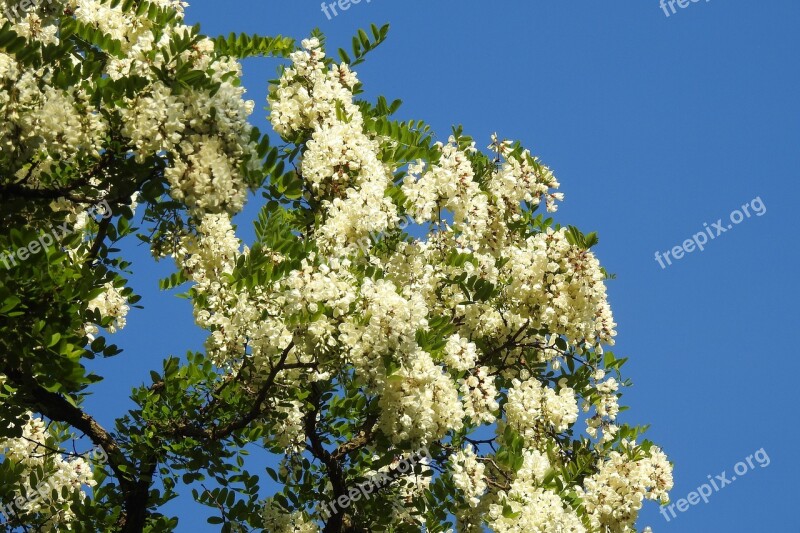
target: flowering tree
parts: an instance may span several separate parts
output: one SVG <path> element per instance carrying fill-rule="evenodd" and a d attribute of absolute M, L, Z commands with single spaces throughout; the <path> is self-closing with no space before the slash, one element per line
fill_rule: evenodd
<path fill-rule="evenodd" d="M 0 210 L 2 214 L 0 288 L 0 415 L 0 500 L 7 530 L 172 531 L 179 520 L 158 511 L 184 488 L 211 511 L 209 522 L 226 531 L 312 532 L 369 531 L 632 532 L 644 499 L 665 501 L 672 484 L 671 466 L 659 448 L 640 438 L 643 428 L 617 424 L 623 360 L 606 350 L 616 334 L 604 283 L 608 277 L 590 250 L 598 239 L 546 217 L 563 200 L 553 173 L 521 145 L 494 137 L 484 152 L 458 128 L 438 143 L 425 123 L 394 120 L 400 101 L 360 101 L 361 86 L 352 68 L 386 38 L 387 27 L 361 31 L 337 62 L 326 55 L 321 34 L 296 45 L 285 37 L 241 36 L 211 39 L 183 23 L 183 4 L 174 0 L 55 0 L 18 6 L 3 0 L 0 18 Z M 108 341 L 137 300 L 125 278 L 133 269 L 114 244 L 134 234 L 149 244 L 156 259 L 172 258 L 177 268 L 162 288 L 186 287 L 197 325 L 209 332 L 204 352 L 166 358 L 149 385 L 132 390 L 136 407 L 105 429 L 82 408 L 82 400 L 101 377 L 85 369 L 86 360 L 122 352 Z M 254 55 L 289 58 L 270 90 L 270 121 L 280 142 L 275 146 L 247 121 L 255 105 L 244 99 L 238 59 Z M 254 243 L 243 247 L 231 222 L 250 191 L 263 194 Z M 243 465 L 253 444 L 274 459 L 267 483 Z M 79 453 L 89 440 L 97 453 Z"/>

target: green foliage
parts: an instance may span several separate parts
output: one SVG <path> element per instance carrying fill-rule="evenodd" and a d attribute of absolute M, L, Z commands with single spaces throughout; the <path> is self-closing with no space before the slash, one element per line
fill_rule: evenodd
<path fill-rule="evenodd" d="M 599 243 L 599 239 L 596 232 L 593 232 L 586 235 L 580 232 L 580 230 L 574 226 L 568 226 L 567 237 L 569 242 L 585 250 L 588 250 Z"/>
<path fill-rule="evenodd" d="M 342 47 L 338 51 L 339 56 L 343 62 L 352 66 L 356 66 L 363 62 L 367 54 L 372 51 L 385 41 L 389 31 L 389 24 L 379 27 L 373 24 L 370 28 L 372 36 L 368 35 L 363 29 L 358 31 L 357 35 L 352 38 L 352 58 Z"/>
<path fill-rule="evenodd" d="M 268 57 L 287 57 L 296 47 L 294 39 L 280 36 L 272 37 L 231 33 L 227 38 L 219 36 L 213 39 L 217 50 L 222 55 L 228 55 L 242 59 L 244 58 L 257 56 Z"/>

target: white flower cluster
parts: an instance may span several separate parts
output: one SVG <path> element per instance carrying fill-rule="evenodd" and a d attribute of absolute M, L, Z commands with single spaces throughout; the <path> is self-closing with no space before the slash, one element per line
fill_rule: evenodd
<path fill-rule="evenodd" d="M 498 393 L 493 376 L 490 376 L 488 367 L 480 366 L 459 381 L 465 415 L 476 425 L 489 424 L 495 422 L 499 405 L 497 401 Z"/>
<path fill-rule="evenodd" d="M 130 307 L 127 304 L 127 300 L 114 285 L 107 282 L 104 286 L 105 291 L 90 301 L 87 306 L 89 310 L 97 312 L 102 318 L 113 317 L 114 321 L 106 328 L 108 332 L 113 334 L 125 327 L 126 323 L 126 317 Z M 92 324 L 87 324 L 84 328 L 91 339 L 98 333 L 98 328 Z"/>
<path fill-rule="evenodd" d="M 86 496 L 82 488 L 96 486 L 91 467 L 81 456 L 65 460 L 60 453 L 52 451 L 51 440 L 43 419 L 32 417 L 22 427 L 23 434 L 21 438 L 0 439 L 0 455 L 7 460 L 23 465 L 26 469 L 14 503 L 16 515 L 39 513 L 49 517 L 49 525 L 44 531 L 58 531 L 61 525 L 67 529 L 75 517 L 67 505 L 68 499 L 77 494 L 82 498 Z M 29 473 L 39 468 L 43 469 L 45 476 L 36 486 L 31 486 Z M 54 500 L 52 494 L 58 494 Z"/>
<path fill-rule="evenodd" d="M 443 437 L 449 431 L 462 429 L 464 413 L 455 384 L 442 368 L 434 363 L 430 354 L 419 349 L 411 359 L 409 363 L 387 379 L 387 383 L 380 400 L 381 414 L 379 426 L 383 433 L 390 437 L 395 444 L 410 442 L 419 445 L 426 445 Z"/>
<path fill-rule="evenodd" d="M 270 119 L 276 132 L 285 137 L 291 137 L 302 130 L 311 131 L 318 125 L 332 125 L 340 122 L 337 116 L 337 108 L 352 121 L 359 122 L 362 116 L 352 100 L 352 90 L 357 81 L 345 64 L 335 69 L 327 70 L 323 61 L 325 54 L 318 39 L 314 38 L 302 41 L 303 50 L 299 50 L 290 55 L 292 65 L 284 71 L 279 84 L 270 88 L 271 115 Z"/>
<path fill-rule="evenodd" d="M 385 192 L 392 183 L 392 171 L 378 159 L 379 144 L 363 133 L 363 118 L 360 110 L 353 102 L 352 88 L 358 81 L 345 64 L 326 70 L 323 60 L 325 56 L 316 37 L 302 42 L 304 49 L 291 54 L 292 66 L 285 70 L 278 85 L 270 88 L 271 122 L 276 132 L 289 139 L 306 131 L 312 135 L 300 166 L 303 177 L 310 185 L 312 195 L 322 203 L 325 220 L 318 234 L 320 249 L 339 257 L 357 249 L 357 244 L 372 234 L 379 233 L 398 224 L 399 220 L 396 207 Z"/>
<path fill-rule="evenodd" d="M 437 143 L 436 147 L 441 151 L 441 159 L 426 172 L 424 162 L 420 161 L 410 166 L 408 174 L 404 180 L 402 189 L 408 200 L 409 211 L 418 223 L 433 221 L 439 222 L 444 209 L 452 214 L 455 228 L 462 229 L 473 239 L 477 239 L 485 233 L 488 215 L 488 196 L 480 188 L 475 178 L 473 169 L 465 151 L 459 150 L 455 137 L 450 137 L 447 144 Z M 475 152 L 474 144 L 468 150 Z"/>
<path fill-rule="evenodd" d="M 308 181 L 313 190 L 318 197 L 329 196 L 340 196 L 350 185 L 357 185 L 366 176 L 384 173 L 383 167 L 375 155 L 379 148 L 378 143 L 362 133 L 363 124 L 359 120 L 322 125 L 315 129 L 309 141 L 301 163 L 300 169 L 304 179 Z"/>
<path fill-rule="evenodd" d="M 117 8 L 113 8 L 95 0 L 60 0 L 59 3 L 67 5 L 74 14 L 76 19 L 87 25 L 97 27 L 112 38 L 122 42 L 129 47 L 134 47 L 140 38 L 152 38 L 147 32 L 152 26 L 149 20 L 143 17 L 132 18 Z M 182 16 L 184 8 L 188 4 L 181 0 L 152 0 L 151 3 L 160 7 L 174 9 Z"/>
<path fill-rule="evenodd" d="M 549 533 L 553 532 L 572 533 L 585 533 L 586 529 L 574 509 L 565 504 L 559 495 L 540 486 L 550 466 L 547 457 L 536 451 L 526 451 L 523 464 L 512 482 L 509 491 L 498 491 L 497 502 L 489 505 L 488 523 L 493 531 L 499 533 Z"/>
<path fill-rule="evenodd" d="M 270 533 L 315 533 L 319 532 L 319 528 L 305 513 L 299 512 L 295 512 L 289 513 L 272 498 L 265 503 L 262 514 L 264 530 Z"/>
<path fill-rule="evenodd" d="M 548 211 L 556 211 L 555 201 L 563 199 L 563 193 L 550 193 L 550 189 L 557 189 L 560 185 L 549 169 L 540 163 L 527 150 L 517 151 L 511 149 L 511 143 L 507 141 L 499 142 L 495 135 L 490 147 L 497 155 L 497 170 L 487 177 L 485 189 L 481 189 L 468 154 L 476 151 L 474 143 L 464 150 L 459 149 L 458 140 L 451 136 L 447 144 L 436 143 L 436 147 L 441 153 L 441 158 L 428 169 L 422 160 L 410 165 L 401 189 L 406 197 L 408 210 L 418 223 L 431 222 L 441 222 L 445 212 L 452 214 L 453 230 L 460 234 L 459 240 L 464 245 L 474 250 L 485 250 L 496 253 L 509 243 L 507 222 L 518 221 L 521 215 L 523 201 L 534 207 L 544 199 Z"/>
<path fill-rule="evenodd" d="M 173 254 L 176 260 L 182 267 L 184 272 L 195 284 L 194 290 L 201 296 L 201 303 L 195 300 L 195 319 L 198 325 L 213 332 L 206 343 L 209 354 L 216 363 L 223 364 L 231 357 L 235 357 L 243 350 L 249 330 L 256 326 L 254 322 L 258 315 L 258 311 L 252 307 L 246 297 L 239 297 L 231 291 L 224 278 L 228 274 L 232 273 L 237 260 L 240 256 L 241 243 L 236 237 L 229 217 L 225 214 L 206 214 L 197 228 L 197 236 L 185 236 Z"/>
<path fill-rule="evenodd" d="M 274 433 L 270 436 L 270 440 L 278 446 L 286 450 L 292 450 L 297 454 L 303 449 L 302 444 L 306 438 L 305 431 L 304 419 L 305 414 L 303 409 L 304 405 L 300 401 L 293 400 L 287 405 L 280 404 L 275 407 L 276 414 L 278 412 L 277 421 L 274 427 Z"/>
<path fill-rule="evenodd" d="M 36 159 L 40 165 L 30 173 L 34 180 L 44 171 L 50 169 L 57 157 L 69 164 L 84 156 L 98 156 L 108 126 L 84 93 L 67 93 L 47 85 L 52 75 L 43 68 L 36 71 L 21 67 L 11 55 L 0 52 L 0 138 L 0 148 L 4 155 L 0 161 L 20 178 L 24 177 L 29 170 L 23 163 Z M 4 21 L 0 14 L 0 25 Z"/>
<path fill-rule="evenodd" d="M 457 371 L 466 371 L 474 367 L 478 359 L 477 348 L 475 344 L 456 333 L 449 338 L 444 349 L 444 362 L 450 368 Z"/>
<path fill-rule="evenodd" d="M 74 163 L 99 158 L 112 125 L 108 120 L 120 121 L 122 132 L 129 140 L 131 153 L 140 163 L 153 156 L 171 161 L 165 173 L 171 187 L 170 194 L 197 213 L 241 210 L 246 193 L 242 166 L 252 169 L 258 164 L 255 146 L 250 139 L 252 128 L 247 121 L 254 107 L 253 101 L 243 101 L 244 89 L 234 82 L 241 74 L 241 65 L 232 59 L 217 57 L 213 42 L 204 38 L 178 57 L 173 57 L 169 47 L 174 38 L 187 36 L 192 28 L 182 23 L 183 1 L 157 0 L 153 4 L 178 11 L 178 17 L 165 27 L 156 27 L 152 20 L 96 0 L 59 0 L 55 9 L 34 9 L 12 22 L 11 29 L 28 39 L 46 44 L 57 44 L 59 40 L 58 18 L 67 8 L 78 22 L 100 32 L 119 43 L 123 57 L 112 55 L 104 65 L 103 74 L 115 82 L 125 82 L 135 78 L 146 80 L 146 85 L 125 101 L 100 104 L 86 88 L 89 84 L 76 83 L 70 90 L 58 89 L 52 82 L 53 72 L 49 66 L 33 69 L 20 64 L 10 55 L 0 52 L 0 148 L 10 159 L 0 161 L 20 177 L 30 171 L 33 185 L 41 174 L 58 162 Z M 180 92 L 165 85 L 158 72 L 173 69 L 180 63 L 188 63 L 193 70 L 205 72 L 210 80 L 221 85 L 217 91 L 184 88 Z M 0 26 L 8 22 L 0 10 Z"/>
<path fill-rule="evenodd" d="M 470 507 L 474 508 L 478 506 L 481 498 L 487 488 L 487 484 L 484 478 L 485 469 L 485 465 L 479 461 L 471 445 L 467 445 L 463 450 L 460 450 L 450 458 L 450 469 L 453 480 L 456 487 L 466 499 Z"/>
<path fill-rule="evenodd" d="M 587 432 L 592 438 L 596 438 L 598 434 L 598 430 L 602 429 L 602 441 L 607 442 L 612 441 L 618 431 L 618 427 L 613 423 L 616 419 L 620 411 L 618 394 L 619 384 L 616 379 L 612 377 L 602 381 L 605 377 L 605 373 L 601 368 L 595 372 L 594 377 L 597 383 L 595 387 L 597 394 L 594 404 L 597 410 L 594 415 L 586 419 L 587 428 Z M 583 405 L 583 410 L 587 412 L 592 408 L 588 402 Z"/>
<path fill-rule="evenodd" d="M 516 475 L 516 479 L 531 481 L 538 483 L 542 483 L 551 467 L 550 461 L 545 454 L 537 450 L 526 449 L 523 453 L 523 463 Z"/>
<path fill-rule="evenodd" d="M 597 411 L 600 416 L 608 418 L 612 420 L 616 419 L 619 412 L 618 398 L 616 393 L 619 387 L 619 385 L 615 378 L 610 378 L 605 381 L 597 384 L 597 392 L 602 396 L 598 406 Z"/>
<path fill-rule="evenodd" d="M 615 333 L 615 326 L 606 294 L 605 277 L 594 254 L 569 243 L 566 234 L 566 228 L 556 231 L 549 229 L 527 239 L 523 245 L 510 247 L 507 251 L 508 262 L 503 269 L 503 274 L 512 280 L 506 288 L 507 299 L 515 312 L 534 321 L 534 327 L 543 327 L 553 334 L 566 336 L 574 344 L 586 344 L 599 348 L 602 343 L 612 345 Z"/>
<path fill-rule="evenodd" d="M 334 348 L 338 347 L 337 337 L 342 318 L 348 314 L 352 305 L 358 301 L 358 296 L 353 289 L 356 283 L 355 277 L 347 270 L 350 265 L 348 260 L 333 259 L 327 264 L 313 265 L 313 255 L 307 259 L 303 260 L 300 268 L 291 272 L 281 283 L 281 292 L 284 302 L 285 314 L 291 317 L 302 316 L 317 316 L 316 320 L 309 322 L 304 336 L 306 352 L 325 354 L 331 352 L 331 356 L 340 360 L 342 354 Z M 331 318 L 321 312 L 328 309 Z M 355 359 L 363 362 L 361 355 L 357 354 Z"/>
<path fill-rule="evenodd" d="M 548 212 L 554 212 L 558 209 L 554 202 L 563 200 L 563 193 L 550 193 L 549 189 L 557 189 L 560 185 L 551 171 L 530 154 L 530 150 L 524 150 L 518 153 L 512 149 L 511 143 L 507 141 L 499 141 L 498 136 L 492 135 L 492 143 L 489 148 L 504 160 L 498 173 L 490 183 L 490 189 L 497 202 L 516 217 L 520 214 L 522 201 L 536 207 L 544 197 L 546 207 Z"/>
<path fill-rule="evenodd" d="M 584 506 L 589 516 L 592 528 L 596 530 L 624 533 L 635 531 L 634 523 L 644 500 L 659 500 L 663 503 L 668 502 L 668 492 L 673 486 L 672 468 L 663 452 L 658 447 L 652 447 L 647 456 L 634 461 L 625 453 L 612 451 L 606 460 L 599 464 L 599 472 L 584 480 Z M 631 451 L 636 447 L 635 443 L 623 443 L 623 448 Z"/>
<path fill-rule="evenodd" d="M 540 488 L 530 484 L 526 484 L 515 481 L 507 495 L 506 503 L 512 510 L 511 518 L 502 514 L 502 506 L 496 505 L 491 507 L 489 518 L 490 526 L 495 533 L 551 533 L 556 531 L 564 533 L 585 533 L 586 529 L 575 511 L 567 507 L 559 495 L 551 491 Z"/>
<path fill-rule="evenodd" d="M 558 393 L 553 389 L 542 384 L 535 377 L 522 382 L 516 378 L 513 382 L 513 386 L 508 390 L 508 401 L 505 407 L 507 422 L 516 431 L 531 445 L 541 441 L 551 427 L 556 433 L 562 432 L 577 421 L 578 409 L 574 391 L 567 387 L 561 387 Z"/>
<path fill-rule="evenodd" d="M 386 379 L 383 357 L 390 356 L 407 365 L 412 365 L 419 354 L 415 338 L 416 331 L 426 326 L 427 308 L 419 295 L 411 299 L 407 299 L 398 294 L 395 286 L 391 281 L 365 279 L 360 290 L 360 300 L 357 310 L 364 319 L 360 320 L 356 317 L 340 325 L 339 341 L 348 348 L 348 358 L 356 369 L 358 378 L 365 381 L 369 386 L 380 386 Z M 431 356 L 424 353 L 426 371 L 429 370 L 427 363 Z"/>

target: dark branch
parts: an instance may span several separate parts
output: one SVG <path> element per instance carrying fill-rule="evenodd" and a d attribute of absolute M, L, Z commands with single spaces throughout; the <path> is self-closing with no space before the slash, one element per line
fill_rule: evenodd
<path fill-rule="evenodd" d="M 59 394 L 46 390 L 32 379 L 15 370 L 7 369 L 3 372 L 9 380 L 19 385 L 23 397 L 27 396 L 31 407 L 35 411 L 52 420 L 68 424 L 88 436 L 95 445 L 102 447 L 108 459 L 108 463 L 118 481 L 124 496 L 124 511 L 121 515 L 118 525 L 123 533 L 133 533 L 142 531 L 145 525 L 149 490 L 152 472 L 139 481 L 132 477 L 134 467 L 122 452 L 113 436 L 90 416 Z"/>

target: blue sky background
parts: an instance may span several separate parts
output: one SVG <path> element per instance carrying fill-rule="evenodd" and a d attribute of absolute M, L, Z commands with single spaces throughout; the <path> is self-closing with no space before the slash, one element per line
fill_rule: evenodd
<path fill-rule="evenodd" d="M 606 268 L 619 277 L 608 285 L 618 327 L 616 354 L 632 358 L 625 371 L 635 384 L 625 395 L 625 421 L 653 424 L 648 437 L 662 445 L 675 464 L 674 502 L 722 471 L 731 479 L 734 465 L 763 447 L 770 459 L 769 467 L 755 469 L 667 523 L 654 504 L 647 505 L 639 523 L 664 532 L 800 531 L 789 491 L 798 478 L 796 380 L 800 368 L 792 335 L 798 331 L 797 297 L 798 225 L 793 203 L 798 195 L 800 122 L 799 3 L 794 0 L 694 2 L 667 18 L 656 0 L 555 2 L 551 1 L 439 2 L 428 0 L 365 0 L 328 21 L 317 1 L 194 0 L 186 16 L 209 36 L 237 31 L 305 37 L 313 27 L 321 27 L 333 47 L 347 46 L 357 28 L 391 22 L 390 39 L 357 70 L 369 95 L 403 99 L 402 119 L 425 119 L 445 140 L 452 124 L 459 123 L 484 146 L 494 130 L 506 138 L 519 139 L 554 170 L 566 195 L 556 220 L 601 234 L 596 250 Z M 130 242 L 135 272 L 132 282 L 147 310 L 130 312 L 127 328 L 114 339 L 126 352 L 96 368 L 107 377 L 87 405 L 106 425 L 130 406 L 129 387 L 145 382 L 164 356 L 201 348 L 204 335 L 193 326 L 189 303 L 158 292 L 156 280 L 173 271 L 170 262 L 154 265 L 145 248 Z M 664 270 L 655 260 L 654 252 L 670 250 L 714 222 L 759 196 L 768 210 L 763 216 L 753 216 Z M 275 77 L 276 60 L 247 60 L 245 84 L 256 105 L 255 123 L 265 130 L 266 81 Z M 216 530 L 205 523 L 206 509 L 181 500 L 168 509 L 181 517 L 180 532 Z M 247 242 L 258 199 L 237 219 Z"/>

